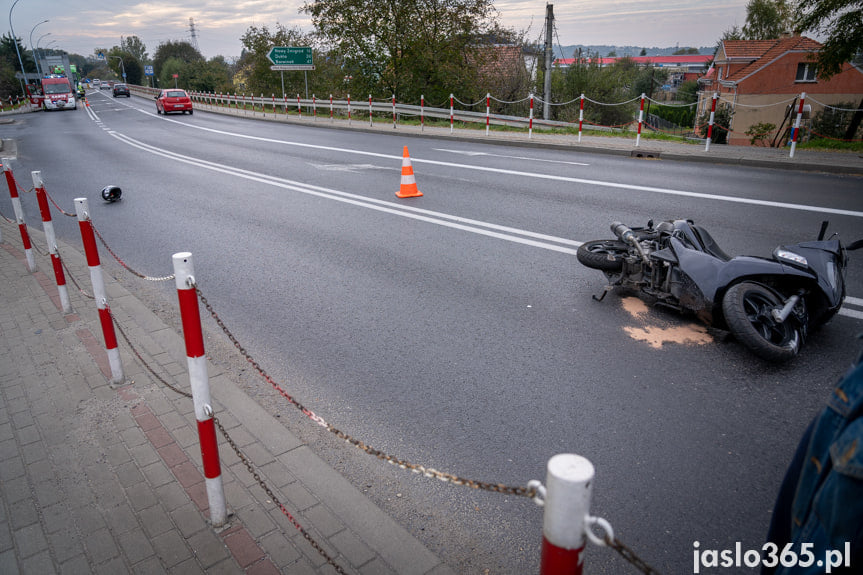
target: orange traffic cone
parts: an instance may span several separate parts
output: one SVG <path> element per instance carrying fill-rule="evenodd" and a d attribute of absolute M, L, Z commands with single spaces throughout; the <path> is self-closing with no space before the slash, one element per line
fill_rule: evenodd
<path fill-rule="evenodd" d="M 403 198 L 418 197 L 424 195 L 418 189 L 412 167 L 407 146 L 404 146 L 401 182 L 400 190 L 396 193 L 396 197 Z"/>

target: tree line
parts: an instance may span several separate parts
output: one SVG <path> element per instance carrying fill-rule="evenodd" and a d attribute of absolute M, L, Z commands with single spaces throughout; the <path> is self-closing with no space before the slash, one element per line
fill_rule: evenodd
<path fill-rule="evenodd" d="M 541 92 L 545 74 L 552 74 L 553 103 L 572 101 L 584 93 L 594 100 L 615 103 L 656 92 L 667 80 L 667 72 L 623 58 L 607 68 L 597 64 L 598 54 L 574 54 L 575 64 L 565 69 L 542 70 L 541 47 L 526 40 L 526 31 L 503 27 L 492 0 L 307 0 L 301 9 L 311 20 L 312 32 L 277 25 L 250 26 L 240 39 L 243 52 L 234 63 L 219 55 L 208 60 L 188 42 L 180 40 L 160 43 L 151 58 L 140 38 L 131 35 L 112 48 L 97 48 L 92 56 L 68 55 L 82 74 L 120 77 L 123 70 L 129 83 L 147 84 L 143 66 L 153 65 L 157 86 L 177 86 L 193 91 L 263 94 L 304 94 L 306 89 L 319 96 L 354 94 L 355 98 L 396 96 L 402 102 L 418 102 L 422 96 L 430 106 L 446 103 L 451 92 L 470 102 L 482 100 L 487 92 L 502 101 L 523 99 L 528 92 Z M 720 39 L 771 39 L 785 32 L 810 30 L 823 33 L 827 40 L 818 61 L 819 77 L 824 78 L 863 52 L 863 3 L 859 0 L 749 0 L 745 25 L 726 30 Z M 35 71 L 34 57 L 18 40 L 6 35 L 0 43 L 0 97 L 19 92 L 13 73 L 19 68 L 14 47 L 17 40 L 27 71 Z M 307 75 L 300 72 L 272 72 L 267 54 L 273 46 L 306 46 L 312 48 L 316 69 Z M 633 115 L 632 107 L 586 107 L 589 121 L 606 125 L 620 124 Z M 680 86 L 677 99 L 685 103 L 696 100 L 697 85 Z M 496 102 L 496 112 L 518 112 L 512 105 Z M 540 69 L 532 75 L 523 62 L 532 58 Z M 93 57 L 101 52 L 107 59 L 103 61 Z"/>

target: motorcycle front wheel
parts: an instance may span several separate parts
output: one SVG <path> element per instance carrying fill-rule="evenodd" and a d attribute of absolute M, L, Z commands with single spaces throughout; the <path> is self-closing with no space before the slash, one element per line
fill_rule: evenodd
<path fill-rule="evenodd" d="M 622 241 L 618 240 L 596 240 L 583 243 L 577 250 L 577 260 L 587 267 L 604 271 L 616 272 L 621 270 L 623 266 L 623 259 L 628 253 L 628 245 Z"/>
<path fill-rule="evenodd" d="M 733 335 L 759 357 L 774 362 L 782 362 L 790 360 L 799 352 L 801 340 L 799 329 L 793 325 L 791 321 L 776 322 L 771 313 L 774 309 L 781 308 L 783 304 L 779 297 L 770 290 L 759 284 L 751 282 L 742 282 L 730 287 L 723 298 L 722 307 L 726 322 Z"/>

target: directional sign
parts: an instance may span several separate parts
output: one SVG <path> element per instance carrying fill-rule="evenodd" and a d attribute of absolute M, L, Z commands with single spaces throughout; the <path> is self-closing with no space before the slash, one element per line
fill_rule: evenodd
<path fill-rule="evenodd" d="M 144 68 L 144 72 L 146 76 L 153 76 L 154 74 L 153 66 L 151 65 L 145 65 Z"/>
<path fill-rule="evenodd" d="M 309 47 L 286 47 L 274 46 L 267 55 L 268 59 L 272 62 L 273 66 L 269 67 L 273 70 L 314 70 L 312 55 L 312 49 Z"/>

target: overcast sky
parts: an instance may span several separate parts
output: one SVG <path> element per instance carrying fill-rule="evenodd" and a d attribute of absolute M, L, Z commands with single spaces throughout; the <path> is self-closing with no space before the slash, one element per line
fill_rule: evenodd
<path fill-rule="evenodd" d="M 251 25 L 274 27 L 277 23 L 311 32 L 310 20 L 300 10 L 304 0 L 18 0 L 11 14 L 15 33 L 29 48 L 31 29 L 43 20 L 50 19 L 32 32 L 32 41 L 42 47 L 46 46 L 84 55 L 91 55 L 97 47 L 109 48 L 119 44 L 121 36 L 139 36 L 151 56 L 161 41 L 191 39 L 189 18 L 194 18 L 198 46 L 206 58 L 221 55 L 230 58 L 238 57 L 242 49 L 240 38 Z M 725 30 L 745 22 L 747 0 L 665 0 L 660 3 L 637 0 L 562 0 L 553 3 L 556 22 L 556 43 L 563 45 L 586 44 L 627 45 L 651 47 L 688 46 L 713 46 Z M 526 31 L 529 39 L 538 41 L 543 31 L 546 2 L 539 0 L 497 0 L 495 4 L 504 25 Z M 4 0 L 7 11 L 1 29 L 9 31 L 8 10 L 15 0 Z"/>

